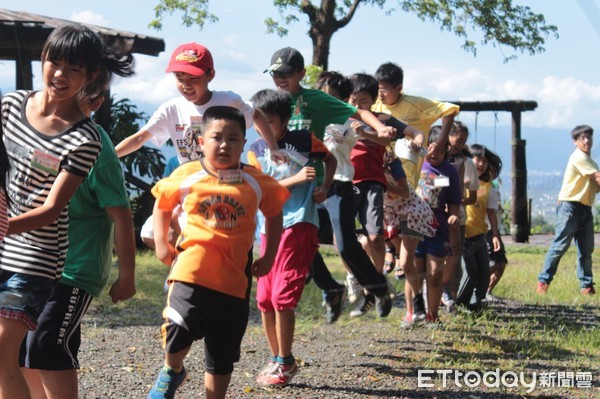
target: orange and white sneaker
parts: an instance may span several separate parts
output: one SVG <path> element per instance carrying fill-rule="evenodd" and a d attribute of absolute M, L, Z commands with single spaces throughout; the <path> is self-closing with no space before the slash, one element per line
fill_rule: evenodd
<path fill-rule="evenodd" d="M 592 295 L 596 294 L 596 292 L 593 286 L 589 286 L 587 287 L 582 289 L 581 292 L 582 295 Z"/>
<path fill-rule="evenodd" d="M 256 380 L 260 385 L 267 386 L 285 386 L 289 383 L 299 370 L 298 364 L 294 361 L 292 364 L 288 365 L 277 363 L 277 365 L 270 373 L 263 375 L 259 375 Z"/>
<path fill-rule="evenodd" d="M 549 285 L 545 282 L 538 282 L 537 286 L 537 290 L 536 288 L 538 294 L 542 294 L 543 295 L 547 293 Z"/>

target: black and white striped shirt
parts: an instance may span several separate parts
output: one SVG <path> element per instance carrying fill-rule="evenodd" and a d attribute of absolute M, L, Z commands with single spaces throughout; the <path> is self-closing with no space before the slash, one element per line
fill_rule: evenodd
<path fill-rule="evenodd" d="M 101 139 L 92 121 L 88 118 L 83 119 L 61 134 L 48 136 L 38 131 L 30 125 L 25 115 L 26 104 L 32 91 L 17 91 L 6 95 L 2 100 L 1 119 L 3 130 L 3 137 L 11 167 L 7 191 L 10 201 L 8 216 L 14 217 L 43 205 L 58 174 L 62 170 L 85 177 L 95 162 L 101 149 Z M 49 225 L 36 230 L 7 236 L 0 245 L 0 268 L 9 271 L 57 279 L 61 276 L 68 245 L 68 207 L 65 207 L 55 221 Z"/>

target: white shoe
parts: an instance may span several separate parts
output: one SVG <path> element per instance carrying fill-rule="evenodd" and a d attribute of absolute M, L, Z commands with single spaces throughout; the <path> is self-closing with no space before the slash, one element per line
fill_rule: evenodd
<path fill-rule="evenodd" d="M 361 287 L 356 278 L 352 274 L 348 273 L 346 278 L 347 296 L 349 303 L 353 304 L 356 303 L 364 296 L 362 287 Z"/>

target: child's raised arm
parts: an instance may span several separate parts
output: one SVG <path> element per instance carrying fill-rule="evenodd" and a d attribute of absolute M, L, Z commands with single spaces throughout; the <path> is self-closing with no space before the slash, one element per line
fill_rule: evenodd
<path fill-rule="evenodd" d="M 76 190 L 83 180 L 83 177 L 77 175 L 64 170 L 60 172 L 52 186 L 48 195 L 43 205 L 19 215 L 9 219 L 9 226 L 7 234 L 17 234 L 41 228 L 50 224 L 55 221 L 62 211 L 67 205 Z"/>
<path fill-rule="evenodd" d="M 118 144 L 115 147 L 115 149 L 119 158 L 127 155 L 136 151 L 141 148 L 144 144 L 152 138 L 151 133 L 146 130 L 141 130 L 124 139 Z"/>
<path fill-rule="evenodd" d="M 262 111 L 258 109 L 254 109 L 253 115 L 253 119 L 256 129 L 266 142 L 269 147 L 270 151 L 271 158 L 274 162 L 278 163 L 282 163 L 287 161 L 287 157 L 284 152 L 280 150 L 274 135 L 269 124 L 268 123 L 267 119 Z"/>

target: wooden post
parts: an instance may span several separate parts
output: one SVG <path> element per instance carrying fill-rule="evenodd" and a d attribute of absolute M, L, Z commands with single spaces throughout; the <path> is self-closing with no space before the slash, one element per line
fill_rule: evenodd
<path fill-rule="evenodd" d="M 16 77 L 15 86 L 17 90 L 23 89 L 24 90 L 32 90 L 33 86 L 33 82 L 32 65 L 31 66 L 32 59 L 28 54 L 24 53 L 26 50 L 22 50 L 15 62 Z"/>
<path fill-rule="evenodd" d="M 528 242 L 530 231 L 528 212 L 527 187 L 527 175 L 525 151 L 526 141 L 521 139 L 521 110 L 513 110 L 512 113 L 512 171 L 511 175 L 512 183 L 511 229 L 511 236 L 515 242 Z"/>

